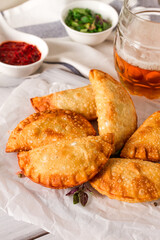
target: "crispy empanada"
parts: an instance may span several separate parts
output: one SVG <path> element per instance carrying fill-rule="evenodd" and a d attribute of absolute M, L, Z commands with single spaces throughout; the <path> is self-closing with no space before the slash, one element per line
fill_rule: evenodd
<path fill-rule="evenodd" d="M 141 161 L 134 159 L 126 159 L 110 158 L 105 166 L 100 173 L 97 174 L 90 182 L 93 187 L 100 193 L 107 196 L 112 199 L 116 199 L 122 201 L 134 203 L 137 202 L 142 202 L 156 200 L 160 197 L 160 163 L 154 163 L 145 161 Z"/>
<path fill-rule="evenodd" d="M 59 109 L 55 109 L 55 110 L 44 112 L 35 113 L 31 115 L 19 123 L 16 128 L 12 131 L 7 144 L 6 148 L 6 152 L 13 152 L 25 150 L 29 150 L 40 146 L 52 143 L 59 139 L 71 139 L 79 137 L 84 137 L 90 135 L 96 135 L 96 132 L 90 122 L 81 115 L 71 111 Z"/>
<path fill-rule="evenodd" d="M 58 141 L 54 144 L 43 146 L 26 152 L 22 152 L 18 153 L 18 157 L 19 165 L 23 172 L 25 176 L 29 177 L 33 181 L 48 187 L 60 189 L 61 188 L 67 188 L 75 186 L 86 182 L 94 176 L 104 165 L 107 161 L 112 151 L 112 137 L 110 134 L 109 137 L 107 136 L 102 137 L 98 136 L 92 136 L 80 138 L 69 140 L 62 140 Z"/>
<path fill-rule="evenodd" d="M 96 108 L 94 96 L 93 91 L 91 85 L 87 85 L 87 86 L 79 88 L 66 90 L 64 91 L 53 93 L 49 95 L 40 97 L 31 98 L 31 102 L 33 107 L 36 111 L 43 111 L 55 109 L 62 109 L 74 111 L 81 114 L 89 120 L 93 120 L 97 118 L 96 113 Z"/>
<path fill-rule="evenodd" d="M 133 158 L 146 160 L 158 162 L 160 161 L 160 111 L 157 111 L 147 118 L 144 122 L 127 141 L 121 153 L 121 157 L 128 158 Z"/>
<path fill-rule="evenodd" d="M 121 149 L 124 144 L 136 129 L 137 125 L 137 117 L 134 105 L 128 93 L 119 82 L 115 80 L 108 74 L 98 70 L 91 70 L 89 76 L 89 80 L 91 81 L 96 103 L 98 120 L 98 127 L 100 135 L 104 135 L 107 133 L 114 133 L 114 139 L 115 147 L 113 153 Z"/>

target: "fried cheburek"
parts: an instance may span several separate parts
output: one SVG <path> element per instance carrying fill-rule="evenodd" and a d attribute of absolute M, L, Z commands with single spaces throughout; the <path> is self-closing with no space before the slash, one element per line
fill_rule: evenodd
<path fill-rule="evenodd" d="M 147 118 L 143 123 L 134 133 L 128 140 L 123 148 L 121 153 L 121 157 L 128 158 L 133 158 L 147 160 L 151 161 L 158 162 L 160 161 L 160 111 L 157 111 Z"/>
<path fill-rule="evenodd" d="M 52 93 L 52 94 L 40 97 L 31 98 L 31 103 L 33 107 L 36 111 L 43 111 L 55 109 L 62 109 L 74 111 L 81 114 L 89 120 L 93 120 L 97 118 L 95 101 L 93 91 L 91 85 L 87 85 L 87 86 L 79 88 L 73 89 Z"/>
<path fill-rule="evenodd" d="M 55 142 L 56 140 L 63 139 L 71 139 L 79 137 L 84 137 L 90 135 L 96 135 L 96 132 L 91 124 L 81 115 L 71 111 L 59 109 L 59 110 L 55 109 L 55 110 L 44 112 L 35 113 L 31 115 L 19 123 L 15 129 L 11 132 L 6 148 L 6 152 L 13 152 L 26 150 L 30 150 L 37 147 L 51 143 Z"/>
<path fill-rule="evenodd" d="M 141 161 L 136 159 L 126 159 L 110 158 L 105 166 L 90 182 L 93 187 L 100 193 L 107 196 L 112 199 L 116 199 L 122 201 L 134 203 L 138 202 L 142 202 L 156 200 L 160 197 L 160 163 L 154 163 L 145 161 Z"/>
<path fill-rule="evenodd" d="M 89 75 L 89 79 L 92 85 L 93 91 L 94 92 L 97 111 L 98 123 L 99 134 L 104 135 L 107 133 L 114 133 L 114 144 L 115 142 L 113 153 L 121 149 L 124 144 L 136 129 L 137 125 L 137 117 L 135 108 L 131 98 L 127 92 L 119 82 L 115 80 L 108 74 L 98 70 L 91 70 Z"/>
<path fill-rule="evenodd" d="M 67 188 L 75 186 L 86 182 L 94 176 L 104 165 L 107 161 L 112 151 L 112 134 L 110 135 L 106 136 L 92 136 L 80 138 L 69 140 L 61 140 L 56 142 L 55 144 L 51 144 L 34 149 L 26 152 L 22 152 L 18 153 L 18 159 L 19 165 L 23 172 L 25 176 L 29 177 L 33 181 L 40 184 L 44 185 L 44 186 L 58 189 L 63 188 Z"/>

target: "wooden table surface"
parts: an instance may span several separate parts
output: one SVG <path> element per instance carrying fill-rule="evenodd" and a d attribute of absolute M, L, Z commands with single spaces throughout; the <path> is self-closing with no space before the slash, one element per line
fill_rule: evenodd
<path fill-rule="evenodd" d="M 53 236 L 42 229 L 38 227 L 31 224 L 26 223 L 21 221 L 17 221 L 13 219 L 15 218 L 9 216 L 1 210 L 0 211 L 0 239 L 3 240 L 22 240 L 41 239 L 41 240 L 48 239 L 53 239 Z"/>

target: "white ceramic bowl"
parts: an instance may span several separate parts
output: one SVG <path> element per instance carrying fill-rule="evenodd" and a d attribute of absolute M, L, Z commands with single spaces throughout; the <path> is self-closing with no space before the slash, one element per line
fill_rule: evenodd
<path fill-rule="evenodd" d="M 101 43 L 105 40 L 107 39 L 107 38 L 115 27 L 117 25 L 118 21 L 118 15 L 115 9 L 109 5 L 103 2 L 95 1 L 74 1 L 76 2 L 72 2 L 69 4 L 62 10 L 61 15 L 61 21 L 65 28 L 67 32 L 71 39 L 80 43 L 86 44 L 89 45 L 96 45 Z M 112 27 L 104 31 L 95 33 L 85 33 L 74 30 L 66 25 L 65 23 L 65 19 L 67 15 L 69 10 L 75 8 L 87 8 L 93 11 L 93 12 L 98 13 L 102 15 L 103 19 L 110 19 L 112 23 Z"/>
<path fill-rule="evenodd" d="M 35 72 L 40 66 L 47 55 L 48 53 L 48 47 L 44 40 L 38 37 L 33 35 L 20 32 L 15 30 L 8 26 L 8 25 L 5 21 L 1 15 L 0 16 L 0 44 L 7 41 L 20 41 L 25 42 L 29 44 L 37 46 L 38 50 L 41 52 L 41 56 L 40 60 L 31 64 L 19 66 L 6 64 L 1 62 L 0 63 L 0 72 L 6 75 L 12 76 L 13 77 L 20 78 L 25 77 Z"/>

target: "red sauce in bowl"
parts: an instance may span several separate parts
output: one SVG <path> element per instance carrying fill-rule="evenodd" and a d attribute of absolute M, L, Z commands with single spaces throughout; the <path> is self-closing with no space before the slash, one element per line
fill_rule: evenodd
<path fill-rule="evenodd" d="M 0 62 L 1 62 L 12 65 L 27 65 L 38 61 L 41 57 L 41 53 L 36 46 L 29 44 L 25 42 L 12 41 L 8 41 L 3 43 L 0 45 Z"/>

